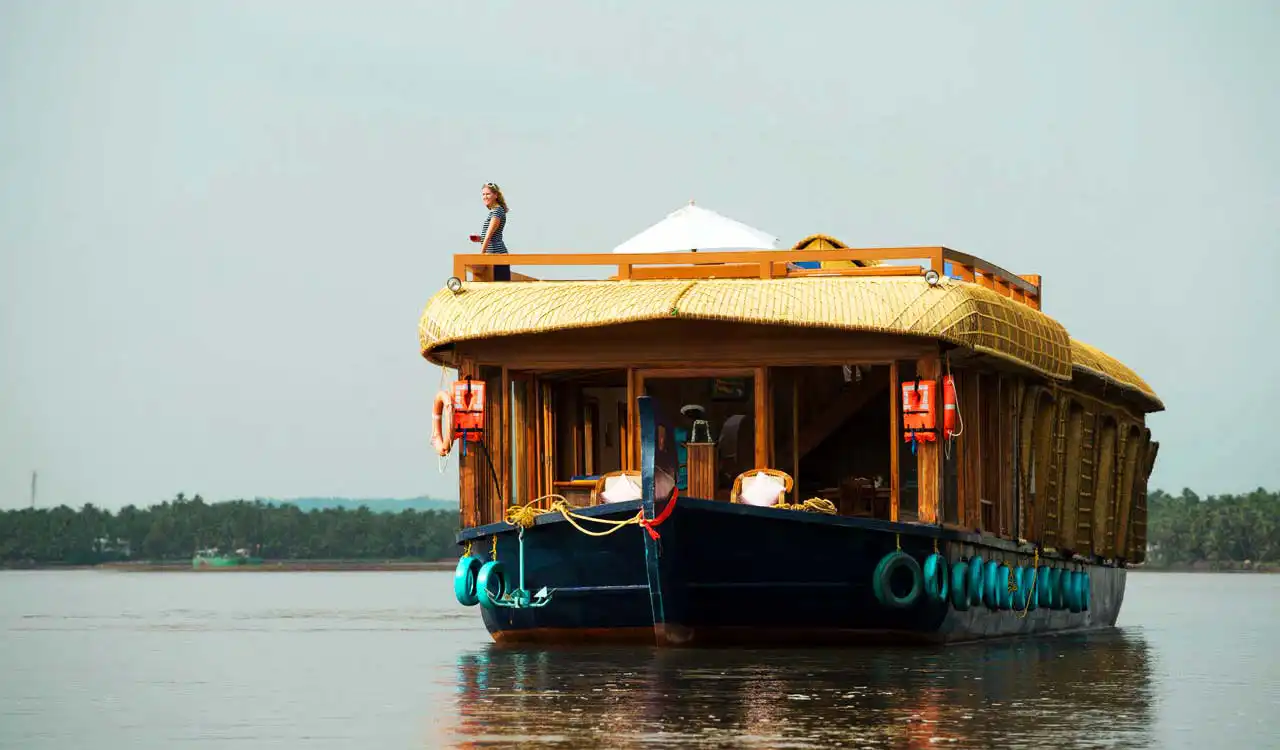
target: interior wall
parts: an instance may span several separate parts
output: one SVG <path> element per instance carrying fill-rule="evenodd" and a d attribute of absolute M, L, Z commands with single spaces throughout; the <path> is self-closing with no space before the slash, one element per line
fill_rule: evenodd
<path fill-rule="evenodd" d="M 620 438 L 619 411 L 625 413 L 626 387 L 591 387 L 583 389 L 584 399 L 595 399 L 599 405 L 600 422 L 593 437 L 599 462 L 593 469 L 597 475 L 622 469 L 622 448 Z"/>

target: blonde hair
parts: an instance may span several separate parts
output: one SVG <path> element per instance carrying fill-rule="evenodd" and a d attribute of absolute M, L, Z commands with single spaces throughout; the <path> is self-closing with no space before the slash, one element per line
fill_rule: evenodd
<path fill-rule="evenodd" d="M 501 190 L 496 183 L 489 182 L 484 185 L 484 187 L 489 188 L 495 194 L 498 205 L 502 207 L 504 211 L 509 211 L 509 208 Z"/>

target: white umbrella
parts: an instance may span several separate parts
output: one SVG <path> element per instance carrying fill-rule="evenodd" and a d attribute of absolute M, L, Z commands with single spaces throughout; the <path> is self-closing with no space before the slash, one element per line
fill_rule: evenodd
<path fill-rule="evenodd" d="M 612 253 L 644 253 L 687 252 L 693 250 L 761 250 L 778 249 L 778 239 L 750 226 L 691 203 L 671 213 L 665 219 L 643 231 L 613 249 Z"/>

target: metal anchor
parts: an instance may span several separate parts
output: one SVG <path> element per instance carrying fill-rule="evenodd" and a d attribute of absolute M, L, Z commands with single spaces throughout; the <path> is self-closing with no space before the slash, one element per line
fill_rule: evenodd
<path fill-rule="evenodd" d="M 525 587 L 524 575 L 525 571 L 524 556 L 524 528 L 520 527 L 518 533 L 519 563 L 519 578 L 518 587 L 514 590 L 493 601 L 496 606 L 519 609 L 535 608 L 544 606 L 550 602 L 554 590 L 550 590 L 545 586 L 531 594 Z"/>

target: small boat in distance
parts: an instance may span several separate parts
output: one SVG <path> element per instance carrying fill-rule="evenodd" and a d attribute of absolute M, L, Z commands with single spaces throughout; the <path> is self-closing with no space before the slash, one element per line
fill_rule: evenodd
<path fill-rule="evenodd" d="M 876 641 L 954 642 L 1112 627 L 1122 606 L 1127 567 L 1146 558 L 1146 486 L 1158 450 L 1144 417 L 1164 407 L 1152 389 L 1123 363 L 1082 342 L 1042 311 L 1041 280 L 944 247 L 852 249 L 830 236 L 813 234 L 788 249 L 455 256 L 452 276 L 427 304 L 420 320 L 421 356 L 459 375 L 436 399 L 433 444 L 440 455 L 458 452 L 461 525 L 454 593 L 461 605 L 478 607 L 488 632 L 498 643 L 621 641 L 673 646 L 713 644 L 852 644 Z M 523 267 L 609 266 L 612 272 L 597 280 L 546 280 L 513 273 L 511 282 L 487 282 L 489 266 L 513 263 Z"/>
<path fill-rule="evenodd" d="M 251 554 L 249 550 L 242 548 L 228 554 L 221 553 L 218 548 L 214 547 L 197 551 L 193 556 L 192 563 L 193 569 L 197 570 L 215 568 L 234 568 L 246 566 L 258 566 L 263 564 L 262 558 Z"/>

